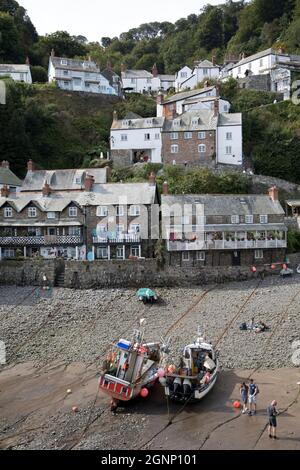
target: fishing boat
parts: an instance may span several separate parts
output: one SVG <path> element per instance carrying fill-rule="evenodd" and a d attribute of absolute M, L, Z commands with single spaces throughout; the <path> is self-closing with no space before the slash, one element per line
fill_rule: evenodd
<path fill-rule="evenodd" d="M 178 365 L 171 365 L 165 368 L 165 372 L 164 376 L 160 375 L 159 381 L 164 388 L 165 394 L 170 399 L 183 402 L 190 401 L 196 401 L 200 400 L 208 394 L 214 386 L 217 380 L 219 369 L 218 353 L 214 349 L 212 345 L 206 341 L 206 339 L 199 334 L 195 342 L 184 347 L 183 352 Z"/>
<path fill-rule="evenodd" d="M 111 412 L 116 411 L 120 401 L 129 401 L 140 395 L 143 397 L 147 397 L 149 393 L 149 388 L 153 386 L 157 381 L 159 377 L 157 373 L 162 349 L 159 343 L 148 343 L 144 341 L 144 330 L 135 330 L 131 340 L 121 339 L 117 342 L 109 353 L 103 364 L 103 369 L 99 381 L 99 387 L 101 391 L 107 394 L 111 397 Z"/>

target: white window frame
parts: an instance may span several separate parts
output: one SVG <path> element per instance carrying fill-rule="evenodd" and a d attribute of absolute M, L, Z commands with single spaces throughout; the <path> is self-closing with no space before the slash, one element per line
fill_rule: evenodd
<path fill-rule="evenodd" d="M 116 227 L 116 231 L 118 234 L 122 234 L 125 230 L 125 225 L 123 224 L 117 224 Z"/>
<path fill-rule="evenodd" d="M 107 217 L 108 215 L 108 207 L 106 206 L 98 206 L 97 209 L 97 216 L 100 217 Z"/>
<path fill-rule="evenodd" d="M 35 207 L 29 207 L 28 210 L 28 217 L 31 218 L 36 218 L 37 216 L 37 208 Z"/>
<path fill-rule="evenodd" d="M 4 218 L 12 218 L 13 216 L 13 211 L 12 207 L 5 207 L 4 210 Z"/>
<path fill-rule="evenodd" d="M 226 155 L 232 155 L 232 146 L 226 146 Z"/>
<path fill-rule="evenodd" d="M 70 226 L 68 229 L 68 235 L 71 236 L 80 236 L 81 234 L 80 227 L 76 226 Z"/>
<path fill-rule="evenodd" d="M 176 144 L 172 145 L 171 146 L 171 154 L 178 154 L 179 152 L 179 146 Z"/>
<path fill-rule="evenodd" d="M 104 233 L 108 232 L 107 231 L 107 224 L 98 224 L 97 227 L 97 232 Z"/>
<path fill-rule="evenodd" d="M 187 78 L 187 72 L 181 72 L 181 78 Z"/>
<path fill-rule="evenodd" d="M 157 133 L 155 135 L 155 140 L 160 140 L 160 135 L 161 134 Z"/>
<path fill-rule="evenodd" d="M 150 133 L 146 133 L 145 135 L 144 133 L 144 140 L 146 141 L 150 141 L 151 139 L 151 134 Z"/>
<path fill-rule="evenodd" d="M 198 147 L 198 153 L 202 154 L 205 153 L 206 153 L 206 145 L 204 144 L 199 144 Z"/>
<path fill-rule="evenodd" d="M 124 259 L 124 247 L 122 246 L 117 246 L 116 249 L 116 255 L 117 259 Z M 122 252 L 122 255 L 119 255 L 119 252 Z"/>
<path fill-rule="evenodd" d="M 47 213 L 47 219 L 56 219 L 57 215 L 56 216 L 56 212 L 52 211 L 48 212 Z"/>
<path fill-rule="evenodd" d="M 68 65 L 68 61 L 64 59 L 61 60 L 61 65 Z"/>
<path fill-rule="evenodd" d="M 227 140 L 232 140 L 232 132 L 227 132 L 226 135 L 226 140 L 229 141 Z"/>
<path fill-rule="evenodd" d="M 108 259 L 108 247 L 98 247 L 97 250 L 97 258 L 100 259 Z"/>
<path fill-rule="evenodd" d="M 205 131 L 202 131 L 198 132 L 198 139 L 200 140 L 204 140 L 206 137 L 206 133 Z"/>
<path fill-rule="evenodd" d="M 4 248 L 3 254 L 4 258 L 14 258 L 15 256 L 15 250 L 11 248 Z"/>
<path fill-rule="evenodd" d="M 122 206 L 116 206 L 116 216 L 119 217 L 123 217 L 124 215 L 124 207 Z"/>
<path fill-rule="evenodd" d="M 206 257 L 206 256 L 205 252 L 201 252 L 197 251 L 196 256 L 196 260 L 199 261 L 205 261 Z"/>
<path fill-rule="evenodd" d="M 136 217 L 141 215 L 141 209 L 139 205 L 134 205 L 130 206 L 130 212 L 129 212 L 131 216 L 135 216 Z"/>
<path fill-rule="evenodd" d="M 268 224 L 268 215 L 260 215 L 260 224 Z"/>
<path fill-rule="evenodd" d="M 182 261 L 186 262 L 190 261 L 190 255 L 188 251 L 183 251 L 182 254 Z"/>
<path fill-rule="evenodd" d="M 245 216 L 245 223 L 248 224 L 253 224 L 254 216 L 250 214 L 246 215 Z"/>
<path fill-rule="evenodd" d="M 75 206 L 71 206 L 70 208 L 69 206 L 68 214 L 69 212 L 69 217 L 74 218 L 76 218 L 78 215 L 78 208 Z"/>
<path fill-rule="evenodd" d="M 184 132 L 184 139 L 187 140 L 192 139 L 192 132 L 188 131 L 186 132 Z"/>
<path fill-rule="evenodd" d="M 259 249 L 257 250 L 255 250 L 254 257 L 256 260 L 260 260 L 264 258 L 264 254 L 263 250 Z"/>
<path fill-rule="evenodd" d="M 231 224 L 238 224 L 240 223 L 240 219 L 239 215 L 232 215 L 231 218 Z"/>
<path fill-rule="evenodd" d="M 178 132 L 172 132 L 170 135 L 170 140 L 178 140 Z"/>
<path fill-rule="evenodd" d="M 140 253 L 140 247 L 138 246 L 131 246 L 130 251 L 131 256 L 138 257 L 139 257 Z"/>
<path fill-rule="evenodd" d="M 69 75 L 69 71 L 68 70 L 64 70 L 63 73 L 64 76 L 68 76 Z"/>
<path fill-rule="evenodd" d="M 128 140 L 128 135 L 126 134 L 121 134 L 121 141 L 123 142 L 127 142 Z"/>
<path fill-rule="evenodd" d="M 73 79 L 73 82 L 75 86 L 82 86 L 82 79 L 78 77 L 76 78 L 75 76 Z"/>
<path fill-rule="evenodd" d="M 131 224 L 130 226 L 130 230 L 136 234 L 139 234 L 141 231 L 141 225 L 139 224 Z"/>

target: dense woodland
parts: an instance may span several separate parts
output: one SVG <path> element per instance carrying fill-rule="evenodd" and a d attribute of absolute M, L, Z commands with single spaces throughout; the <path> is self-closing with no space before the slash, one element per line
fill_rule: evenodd
<path fill-rule="evenodd" d="M 65 93 L 50 86 L 40 84 L 47 81 L 47 69 L 50 50 L 54 49 L 57 55 L 71 57 L 85 57 L 89 55 L 103 68 L 109 59 L 118 73 L 123 62 L 129 68 L 144 68 L 149 70 L 155 62 L 161 73 L 174 73 L 184 64 L 192 65 L 194 61 L 216 55 L 219 64 L 244 52 L 250 54 L 271 46 L 281 47 L 287 52 L 300 53 L 300 0 L 276 0 L 228 1 L 223 5 L 215 6 L 207 5 L 200 12 L 178 20 L 175 24 L 167 22 L 145 24 L 122 34 L 117 38 L 102 37 L 99 30 L 99 43 L 90 43 L 83 35 L 73 36 L 62 30 L 45 36 L 39 36 L 25 9 L 14 0 L 0 0 L 0 63 L 24 63 L 29 56 L 33 78 L 37 84 L 28 86 L 7 81 L 8 95 L 7 105 L 0 107 L 0 146 L 1 158 L 9 160 L 18 174 L 23 176 L 26 160 L 31 157 L 42 167 L 68 167 L 85 165 L 107 150 L 113 109 L 117 109 L 120 117 L 131 111 L 146 117 L 155 114 L 155 101 L 151 98 L 134 94 L 123 101 Z M 235 81 L 231 80 L 221 86 L 221 95 L 233 103 L 232 111 L 243 111 L 244 133 L 244 152 L 247 159 L 257 172 L 277 176 L 300 183 L 300 126 L 299 107 L 289 102 L 273 105 L 274 94 L 248 90 L 239 90 Z"/>

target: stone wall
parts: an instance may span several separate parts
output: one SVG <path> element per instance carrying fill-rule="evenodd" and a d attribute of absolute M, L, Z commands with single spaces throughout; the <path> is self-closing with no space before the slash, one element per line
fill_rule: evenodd
<path fill-rule="evenodd" d="M 243 267 L 231 267 L 179 266 L 166 266 L 160 269 L 157 264 L 156 260 L 147 259 L 138 261 L 118 261 L 114 260 L 108 261 L 82 262 L 55 260 L 38 260 L 10 261 L 6 260 L 0 262 L 0 284 L 41 286 L 44 272 L 50 283 L 54 286 L 58 275 L 65 270 L 65 288 L 86 289 L 132 287 L 136 288 L 143 287 L 186 287 L 234 281 L 241 281 L 279 273 L 281 265 L 277 266 L 276 270 L 272 271 L 270 266 L 257 266 L 257 272 L 253 273 L 249 266 Z M 300 263 L 300 253 L 289 255 L 290 267 L 297 267 Z"/>
<path fill-rule="evenodd" d="M 48 280 L 51 285 L 55 284 L 56 273 L 63 269 L 61 266 L 61 260 L 28 260 L 17 261 L 19 260 L 6 260 L 0 261 L 0 285 L 21 285 L 19 286 L 27 285 L 38 286 L 42 285 L 43 275 L 46 274 Z"/>

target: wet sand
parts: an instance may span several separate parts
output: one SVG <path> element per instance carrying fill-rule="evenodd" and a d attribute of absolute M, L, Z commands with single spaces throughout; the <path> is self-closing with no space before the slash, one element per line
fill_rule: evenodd
<path fill-rule="evenodd" d="M 97 393 L 97 371 L 94 365 L 88 369 L 84 364 L 76 363 L 67 366 L 62 363 L 54 363 L 38 370 L 31 362 L 7 368 L 0 373 L 0 449 L 62 449 L 66 448 L 121 449 L 135 449 L 140 448 L 160 450 L 239 449 L 300 449 L 300 402 L 299 398 L 300 386 L 296 384 L 300 379 L 299 369 L 261 370 L 254 375 L 255 381 L 259 384 L 258 411 L 256 416 L 243 415 L 232 407 L 233 401 L 239 398 L 238 384 L 249 376 L 249 372 L 239 370 L 223 371 L 213 391 L 199 403 L 189 405 L 176 417 L 171 425 L 164 429 L 168 422 L 167 406 L 159 385 L 152 391 L 147 399 L 140 398 L 120 409 L 115 417 L 108 409 L 108 396 Z M 266 408 L 272 399 L 277 399 L 279 411 L 285 410 L 278 418 L 278 441 L 270 440 L 266 428 L 267 419 Z M 170 417 L 180 410 L 181 404 L 170 404 Z M 77 406 L 79 411 L 75 414 L 72 410 L 72 406 Z M 66 394 L 68 389 L 72 390 L 71 395 Z M 161 430 L 155 439 L 150 439 Z M 299 401 L 293 403 L 297 396 Z"/>

